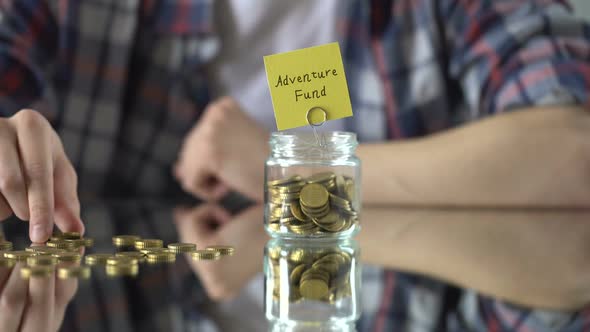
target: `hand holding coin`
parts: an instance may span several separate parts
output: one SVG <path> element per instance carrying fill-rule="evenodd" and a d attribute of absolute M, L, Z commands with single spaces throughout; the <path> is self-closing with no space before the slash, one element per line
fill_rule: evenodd
<path fill-rule="evenodd" d="M 258 202 L 262 202 L 263 198 L 264 169 L 262 166 L 268 154 L 268 132 L 245 114 L 235 100 L 229 97 L 223 97 L 212 103 L 207 107 L 200 120 L 192 130 L 184 142 L 174 170 L 175 176 L 185 190 L 203 199 L 213 201 L 218 200 L 227 194 L 229 190 L 234 190 Z"/>
<path fill-rule="evenodd" d="M 208 295 L 214 300 L 226 300 L 237 294 L 249 280 L 262 270 L 262 262 L 260 258 L 267 236 L 260 224 L 263 217 L 263 206 L 254 206 L 236 216 L 232 217 L 220 207 L 215 205 L 201 205 L 191 209 L 176 209 L 174 218 L 181 242 L 195 243 L 198 249 L 210 248 L 227 255 L 222 259 L 202 260 L 194 255 L 187 258 L 194 270 L 198 275 Z M 225 252 L 226 246 L 235 247 L 229 252 Z"/>
<path fill-rule="evenodd" d="M 28 220 L 30 224 L 30 237 L 32 242 L 38 243 L 45 242 L 51 234 L 55 222 L 61 230 L 83 232 L 84 227 L 80 219 L 80 206 L 77 193 L 77 179 L 75 171 L 65 154 L 62 144 L 58 136 L 49 123 L 40 113 L 30 110 L 23 110 L 8 118 L 0 118 L 0 220 L 4 219 L 13 214 L 22 220 Z"/>

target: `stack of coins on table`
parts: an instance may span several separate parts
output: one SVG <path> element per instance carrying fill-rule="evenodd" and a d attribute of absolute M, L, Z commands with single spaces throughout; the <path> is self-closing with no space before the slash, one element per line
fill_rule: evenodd
<path fill-rule="evenodd" d="M 223 257 L 234 255 L 234 247 L 223 245 L 209 246 L 198 251 L 196 244 L 188 243 L 169 243 L 165 249 L 162 239 L 144 239 L 134 235 L 117 235 L 112 238 L 112 242 L 117 250 L 112 253 L 93 253 L 84 256 L 84 248 L 89 248 L 93 246 L 94 240 L 75 232 L 55 233 L 45 244 L 35 244 L 21 250 L 13 250 L 13 243 L 0 238 L 0 268 L 11 268 L 20 263 L 20 273 L 22 278 L 50 277 L 56 274 L 59 279 L 75 278 L 82 279 L 88 279 L 91 275 L 91 267 L 102 267 L 109 277 L 138 276 L 140 263 L 151 264 L 174 263 L 178 254 L 186 254 L 193 260 L 218 260 Z"/>

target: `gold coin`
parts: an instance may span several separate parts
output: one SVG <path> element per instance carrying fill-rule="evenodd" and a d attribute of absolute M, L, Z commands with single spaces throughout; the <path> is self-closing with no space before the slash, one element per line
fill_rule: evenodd
<path fill-rule="evenodd" d="M 4 252 L 4 257 L 8 258 L 13 259 L 17 262 L 26 262 L 28 257 L 30 257 L 36 255 L 35 253 L 26 251 L 11 251 L 7 252 Z"/>
<path fill-rule="evenodd" d="M 281 252 L 281 248 L 277 246 L 278 247 L 274 247 L 268 248 L 267 253 L 268 251 L 268 257 L 272 260 L 277 260 L 280 258 Z"/>
<path fill-rule="evenodd" d="M 301 204 L 307 207 L 312 208 L 320 208 L 324 206 L 328 203 L 329 195 L 328 191 L 320 184 L 311 183 L 313 184 L 308 184 L 301 189 L 301 194 L 300 198 Z"/>
<path fill-rule="evenodd" d="M 304 214 L 301 209 L 299 202 L 292 202 L 290 205 L 290 210 L 293 216 L 298 220 L 303 222 L 308 221 L 309 221 L 309 217 Z"/>
<path fill-rule="evenodd" d="M 170 251 L 177 254 L 184 253 L 188 253 L 196 250 L 196 245 L 191 243 L 172 243 L 167 246 Z"/>
<path fill-rule="evenodd" d="M 135 241 L 140 240 L 140 236 L 130 235 L 118 235 L 112 237 L 112 244 L 118 247 L 127 246 L 134 246 L 135 242 Z"/>
<path fill-rule="evenodd" d="M 89 279 L 91 274 L 91 271 L 89 266 L 67 266 L 65 267 L 59 267 L 57 271 L 58 278 L 63 279 L 75 278 L 82 279 Z"/>
<path fill-rule="evenodd" d="M 136 240 L 134 244 L 136 249 L 141 250 L 139 249 L 154 248 L 162 248 L 163 246 L 163 241 L 159 239 L 139 239 L 141 240 Z"/>
<path fill-rule="evenodd" d="M 0 257 L 0 267 L 10 268 L 14 266 L 16 264 L 16 260 L 14 259 L 9 258 L 5 257 Z"/>
<path fill-rule="evenodd" d="M 345 180 L 344 176 L 340 175 L 339 175 L 335 177 L 336 188 L 337 188 L 336 192 L 341 196 L 345 194 Z"/>
<path fill-rule="evenodd" d="M 333 172 L 320 172 L 322 173 L 317 173 L 310 176 L 306 179 L 307 183 L 324 183 L 329 182 L 335 180 L 336 176 Z"/>
<path fill-rule="evenodd" d="M 106 265 L 105 271 L 106 269 L 107 276 L 111 277 L 130 276 L 136 276 L 138 273 L 139 269 L 139 265 L 135 264 L 129 264 L 125 265 Z"/>
<path fill-rule="evenodd" d="M 84 246 L 87 247 L 92 247 L 94 244 L 94 239 L 92 238 L 83 238 L 84 242 Z"/>
<path fill-rule="evenodd" d="M 76 249 L 87 246 L 86 245 L 86 239 L 66 239 L 62 241 L 73 244 L 72 245 L 73 249 Z M 89 240 L 93 242 L 93 240 L 91 239 Z"/>
<path fill-rule="evenodd" d="M 13 243 L 9 241 L 3 241 L 1 242 L 0 243 L 0 251 L 11 250 L 13 249 Z"/>
<path fill-rule="evenodd" d="M 289 278 L 292 285 L 299 285 L 300 280 L 303 273 L 306 269 L 308 267 L 304 264 L 299 264 L 301 265 L 298 265 L 292 270 Z"/>
<path fill-rule="evenodd" d="M 338 222 L 341 218 L 338 214 L 332 211 L 325 216 L 321 218 L 313 218 L 312 221 L 317 225 L 320 227 L 332 225 Z"/>
<path fill-rule="evenodd" d="M 335 275 L 338 271 L 340 268 L 340 264 L 336 261 L 317 261 L 311 266 L 314 268 L 318 268 L 326 271 L 331 275 Z"/>
<path fill-rule="evenodd" d="M 137 259 L 138 262 L 141 263 L 145 261 L 145 254 L 141 252 L 135 251 L 122 251 L 124 252 L 119 252 L 114 255 L 117 257 L 129 257 Z"/>
<path fill-rule="evenodd" d="M 144 249 L 140 249 L 139 252 L 145 255 L 149 254 L 147 253 L 158 252 L 171 252 L 170 249 L 166 248 L 148 248 Z"/>
<path fill-rule="evenodd" d="M 53 276 L 54 266 L 46 265 L 41 265 L 39 266 L 25 266 L 21 268 L 20 272 L 21 274 L 21 278 L 26 279 L 28 279 L 34 277 L 41 277 L 45 278 Z"/>
<path fill-rule="evenodd" d="M 348 210 L 350 210 L 352 209 L 351 202 L 350 203 L 347 199 L 334 195 L 335 194 L 330 194 L 330 203 L 335 206 L 338 207 Z"/>
<path fill-rule="evenodd" d="M 218 259 L 222 256 L 221 255 L 219 251 L 209 250 L 196 250 L 190 254 L 193 260 L 214 260 Z"/>
<path fill-rule="evenodd" d="M 31 252 L 39 254 L 56 254 L 60 253 L 67 252 L 67 250 L 50 247 L 45 246 L 47 245 L 38 245 L 36 246 L 32 246 L 25 248 L 25 251 Z"/>
<path fill-rule="evenodd" d="M 231 256 L 233 255 L 235 250 L 234 247 L 230 246 L 220 245 L 217 245 L 213 246 L 209 246 L 205 249 L 219 252 L 221 256 Z"/>
<path fill-rule="evenodd" d="M 74 252 L 69 252 L 65 251 L 67 252 L 58 253 L 54 253 L 53 256 L 57 258 L 59 263 L 66 263 L 64 262 L 73 263 L 78 263 L 80 262 L 82 257 L 80 253 Z"/>
<path fill-rule="evenodd" d="M 176 258 L 176 254 L 169 252 L 151 252 L 153 253 L 148 253 L 146 256 L 146 261 L 149 263 L 170 263 L 175 262 Z"/>
<path fill-rule="evenodd" d="M 294 250 L 290 252 L 288 257 L 289 261 L 294 263 L 297 264 L 303 263 L 308 261 L 312 258 L 311 254 L 307 251 L 303 249 L 294 249 Z"/>
<path fill-rule="evenodd" d="M 294 182 L 301 181 L 302 178 L 298 175 L 294 175 L 286 178 L 268 181 L 267 180 L 267 185 L 271 187 L 283 185 L 288 184 Z"/>
<path fill-rule="evenodd" d="M 107 257 L 106 264 L 109 265 L 136 265 L 139 263 L 139 259 L 133 257 L 127 256 L 112 256 L 108 258 Z"/>
<path fill-rule="evenodd" d="M 333 232 L 331 233 L 343 231 L 347 228 L 347 219 L 346 219 L 339 217 L 338 219 L 337 217 L 336 222 L 335 222 L 331 224 L 320 224 L 322 229 L 328 232 Z"/>
<path fill-rule="evenodd" d="M 268 228 L 274 232 L 279 232 L 280 230 L 280 223 L 276 222 L 271 222 L 268 224 Z"/>
<path fill-rule="evenodd" d="M 91 254 L 85 256 L 85 263 L 89 265 L 106 265 L 109 258 L 110 258 L 114 256 L 111 254 Z"/>
<path fill-rule="evenodd" d="M 80 245 L 76 242 L 71 242 L 77 240 L 60 240 L 58 241 L 49 241 L 45 244 L 49 247 L 61 249 L 70 250 L 78 249 Z"/>
<path fill-rule="evenodd" d="M 57 264 L 58 263 L 58 259 L 52 255 L 48 254 L 38 254 L 40 255 L 36 255 L 28 257 L 27 257 L 26 261 L 28 266 L 42 266 L 47 265 L 52 266 Z"/>
<path fill-rule="evenodd" d="M 316 279 L 310 279 L 301 282 L 299 289 L 300 294 L 304 298 L 314 300 L 318 300 L 327 295 L 329 290 L 328 284 L 325 281 Z"/>
<path fill-rule="evenodd" d="M 355 181 L 350 178 L 349 178 L 345 180 L 344 191 L 346 197 L 345 197 L 348 201 L 352 202 L 354 201 L 356 196 L 355 193 Z"/>

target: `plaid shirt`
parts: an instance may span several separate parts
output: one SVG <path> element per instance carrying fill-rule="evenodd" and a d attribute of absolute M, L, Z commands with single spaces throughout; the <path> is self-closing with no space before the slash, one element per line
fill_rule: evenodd
<path fill-rule="evenodd" d="M 213 0 L 5 0 L 0 2 L 0 114 L 6 116 L 31 105 L 45 115 L 60 134 L 67 153 L 79 173 L 82 197 L 115 198 L 114 204 L 90 203 L 83 205 L 88 232 L 97 238 L 97 247 L 106 246 L 112 233 L 129 232 L 171 240 L 176 236 L 162 211 L 182 193 L 169 174 L 182 140 L 210 99 L 206 83 L 205 66 L 219 50 L 219 39 L 213 27 Z M 558 0 L 342 0 L 338 29 L 355 117 L 348 119 L 347 129 L 357 132 L 362 142 L 422 136 L 499 112 L 532 105 L 569 104 L 589 105 L 590 69 L 590 27 L 573 19 L 565 2 Z M 590 313 L 566 314 L 520 308 L 424 277 L 367 267 L 363 279 L 364 314 L 358 324 L 359 331 L 468 331 L 580 331 L 589 327 Z M 137 282 L 111 280 L 98 276 L 81 287 L 64 323 L 64 331 L 214 330 L 214 326 L 199 309 L 208 303 L 185 262 L 142 274 Z M 133 197 L 138 200 L 128 201 L 121 197 Z"/>

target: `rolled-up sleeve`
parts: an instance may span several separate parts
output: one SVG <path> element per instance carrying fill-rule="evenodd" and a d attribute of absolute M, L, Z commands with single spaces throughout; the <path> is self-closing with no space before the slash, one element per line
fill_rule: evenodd
<path fill-rule="evenodd" d="M 440 14 L 443 19 L 444 41 L 449 54 L 449 74 L 461 84 L 467 104 L 482 115 L 535 105 L 579 105 L 590 106 L 590 26 L 574 17 L 567 3 L 557 0 L 448 0 L 439 3 Z"/>

